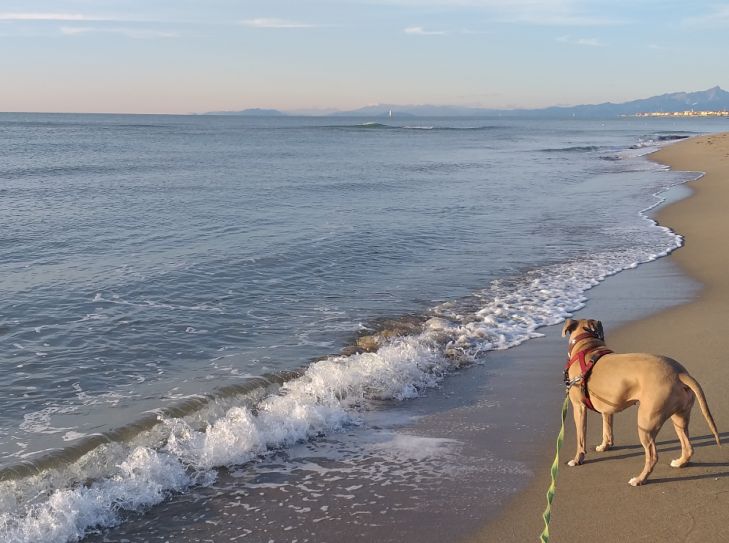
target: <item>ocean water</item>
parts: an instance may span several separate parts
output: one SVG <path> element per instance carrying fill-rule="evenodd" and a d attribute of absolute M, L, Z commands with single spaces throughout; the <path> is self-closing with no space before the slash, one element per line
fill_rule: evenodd
<path fill-rule="evenodd" d="M 539 328 L 559 322 L 584 304 L 590 288 L 608 276 L 664 255 L 682 244 L 680 236 L 652 222 L 650 212 L 667 188 L 695 177 L 651 163 L 642 156 L 658 146 L 696 134 L 728 129 L 727 121 L 651 119 L 576 120 L 428 119 L 277 118 L 0 114 L 0 516 L 0 541 L 74 542 L 183 495 L 187 496 L 274 453 L 305 447 L 325 453 L 327 436 L 354 431 L 364 442 L 374 413 L 386 413 L 475 364 L 488 364 L 489 354 L 540 336 Z M 412 453 L 443 443 L 400 443 Z"/>

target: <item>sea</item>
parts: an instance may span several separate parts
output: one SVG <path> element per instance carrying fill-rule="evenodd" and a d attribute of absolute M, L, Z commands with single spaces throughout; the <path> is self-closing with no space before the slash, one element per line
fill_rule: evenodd
<path fill-rule="evenodd" d="M 355 519 L 385 517 L 404 501 L 386 490 L 397 483 L 416 492 L 436 452 L 449 443 L 381 436 L 416 401 L 423 403 L 448 380 L 489 364 L 489 356 L 541 336 L 543 327 L 559 323 L 585 305 L 591 289 L 607 277 L 666 255 L 681 245 L 683 238 L 650 218 L 669 189 L 700 174 L 671 171 L 644 156 L 659 147 L 698 134 L 729 129 L 723 119 L 612 119 L 271 117 L 35 114 L 0 114 L 0 540 L 5 542 L 132 541 L 319 541 L 317 526 L 355 521 L 357 536 L 367 541 L 368 524 Z M 361 485 L 342 485 L 354 468 L 356 458 Z"/>

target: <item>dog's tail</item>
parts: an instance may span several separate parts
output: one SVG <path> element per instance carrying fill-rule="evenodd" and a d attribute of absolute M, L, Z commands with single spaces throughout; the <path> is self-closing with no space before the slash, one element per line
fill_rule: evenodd
<path fill-rule="evenodd" d="M 699 383 L 687 373 L 682 373 L 678 375 L 679 380 L 691 389 L 697 398 L 700 408 L 709 426 L 709 427 L 715 438 L 717 445 L 721 446 L 720 439 L 717 429 L 702 389 Z"/>

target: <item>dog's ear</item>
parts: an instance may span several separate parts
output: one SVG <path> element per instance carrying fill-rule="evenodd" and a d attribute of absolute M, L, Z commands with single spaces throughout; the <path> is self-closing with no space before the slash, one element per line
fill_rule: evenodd
<path fill-rule="evenodd" d="M 604 340 L 604 335 L 602 322 L 598 320 L 591 319 L 587 321 L 587 325 L 588 330 L 594 334 L 599 340 Z"/>
<path fill-rule="evenodd" d="M 567 319 L 565 322 L 562 332 L 562 337 L 566 336 L 569 333 L 573 332 L 577 327 L 579 323 L 576 321 L 572 319 Z"/>

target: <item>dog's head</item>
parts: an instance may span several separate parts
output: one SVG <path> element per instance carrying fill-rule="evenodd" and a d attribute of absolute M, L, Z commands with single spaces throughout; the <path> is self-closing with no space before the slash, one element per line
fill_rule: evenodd
<path fill-rule="evenodd" d="M 591 319 L 578 319 L 580 320 L 566 319 L 562 332 L 562 336 L 588 333 L 592 335 L 596 338 L 604 341 L 604 335 L 602 321 Z"/>

